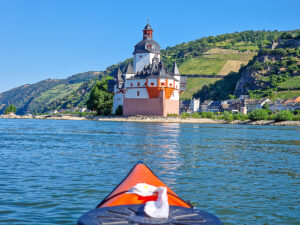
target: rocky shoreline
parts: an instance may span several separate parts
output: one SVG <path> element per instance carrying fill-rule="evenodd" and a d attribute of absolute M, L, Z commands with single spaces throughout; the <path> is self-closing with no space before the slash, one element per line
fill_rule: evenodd
<path fill-rule="evenodd" d="M 191 123 L 214 124 L 228 124 L 251 125 L 261 125 L 284 126 L 300 126 L 300 121 L 288 121 L 276 122 L 272 120 L 266 120 L 252 121 L 248 120 L 244 121 L 237 120 L 233 121 L 219 120 L 215 119 L 201 118 L 190 118 L 170 117 L 148 116 L 131 116 L 127 117 L 117 116 L 106 116 L 86 117 L 82 116 L 61 114 L 59 115 L 40 115 L 36 116 L 32 115 L 26 115 L 22 116 L 11 113 L 12 114 L 0 115 L 0 118 L 5 119 L 37 119 L 60 120 L 81 120 L 102 121 L 106 121 L 129 122 L 139 122 L 162 123 Z"/>

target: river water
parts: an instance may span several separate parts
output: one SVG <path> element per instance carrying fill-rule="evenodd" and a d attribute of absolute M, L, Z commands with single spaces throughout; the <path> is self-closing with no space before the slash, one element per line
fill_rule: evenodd
<path fill-rule="evenodd" d="M 0 119 L 0 224 L 21 225 L 76 224 L 77 219 L 84 213 L 94 208 L 126 175 L 133 165 L 140 160 L 147 164 L 162 180 L 182 198 L 190 201 L 200 209 L 215 214 L 226 224 L 300 224 L 300 127 L 290 127 L 198 124 L 140 123 L 116 122 L 80 121 L 28 120 L 20 120 Z"/>

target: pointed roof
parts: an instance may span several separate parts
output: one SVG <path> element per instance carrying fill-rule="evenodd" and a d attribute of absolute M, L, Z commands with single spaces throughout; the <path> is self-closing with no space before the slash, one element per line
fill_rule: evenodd
<path fill-rule="evenodd" d="M 180 75 L 180 73 L 177 66 L 176 62 L 175 61 L 174 65 L 172 73 L 173 71 L 173 75 Z"/>
<path fill-rule="evenodd" d="M 127 70 L 126 69 L 126 74 L 134 74 L 134 73 L 131 63 L 128 63 Z"/>
<path fill-rule="evenodd" d="M 117 78 L 117 82 L 124 82 L 124 80 L 122 76 L 122 73 L 119 67 L 118 69 Z"/>
<path fill-rule="evenodd" d="M 149 21 L 147 21 L 147 23 L 145 27 L 144 26 L 144 30 L 153 30 L 149 23 Z"/>

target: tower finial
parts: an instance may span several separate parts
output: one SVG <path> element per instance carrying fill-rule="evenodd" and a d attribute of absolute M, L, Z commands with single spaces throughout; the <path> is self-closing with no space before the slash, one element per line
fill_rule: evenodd
<path fill-rule="evenodd" d="M 149 18 L 147 18 L 147 24 L 149 24 Z"/>

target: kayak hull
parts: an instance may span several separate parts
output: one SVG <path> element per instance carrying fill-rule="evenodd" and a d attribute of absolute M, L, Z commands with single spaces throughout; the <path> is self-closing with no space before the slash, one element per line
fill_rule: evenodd
<path fill-rule="evenodd" d="M 97 225 L 101 224 L 106 225 L 112 225 L 131 224 L 140 225 L 153 224 L 176 225 L 222 225 L 222 222 L 214 215 L 201 210 L 183 207 L 175 206 L 170 206 L 169 217 L 166 219 L 157 219 L 148 217 L 144 212 L 144 204 L 140 204 L 138 205 L 126 205 L 110 207 L 104 207 L 100 208 L 90 211 L 78 219 L 78 225 Z"/>

